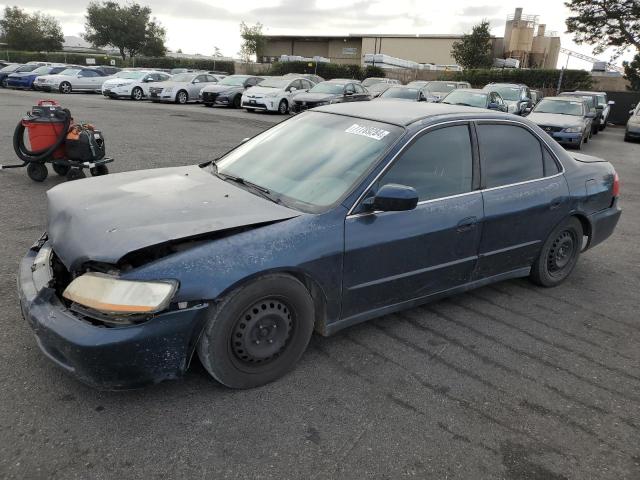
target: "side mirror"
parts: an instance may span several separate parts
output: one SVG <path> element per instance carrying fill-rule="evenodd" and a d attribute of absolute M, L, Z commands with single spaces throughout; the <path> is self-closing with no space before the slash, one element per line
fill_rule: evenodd
<path fill-rule="evenodd" d="M 200 80 L 196 79 L 194 79 L 192 83 L 195 84 L 201 83 L 200 82 Z"/>
<path fill-rule="evenodd" d="M 406 211 L 415 209 L 418 202 L 418 195 L 415 189 L 412 187 L 396 184 L 386 184 L 380 188 L 374 196 L 367 199 L 363 204 L 371 210 L 390 211 Z"/>
<path fill-rule="evenodd" d="M 351 90 L 345 90 L 344 95 L 346 96 L 350 96 L 354 94 L 355 92 Z"/>
<path fill-rule="evenodd" d="M 291 93 L 295 92 L 296 90 L 297 92 L 297 88 L 295 87 L 291 87 L 287 90 Z"/>
<path fill-rule="evenodd" d="M 144 84 L 145 83 L 149 83 L 153 81 L 153 78 L 151 77 L 147 77 L 143 79 Z"/>
<path fill-rule="evenodd" d="M 592 112 L 587 112 L 585 116 L 587 118 L 594 118 L 596 117 L 596 113 Z"/>
<path fill-rule="evenodd" d="M 615 101 L 611 100 L 606 103 L 609 105 L 615 105 Z"/>
<path fill-rule="evenodd" d="M 633 115 L 635 111 L 635 109 L 632 109 L 628 111 L 629 115 Z"/>

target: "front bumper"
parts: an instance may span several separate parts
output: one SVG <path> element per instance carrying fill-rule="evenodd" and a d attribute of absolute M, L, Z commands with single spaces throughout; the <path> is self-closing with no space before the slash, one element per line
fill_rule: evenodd
<path fill-rule="evenodd" d="M 103 96 L 113 98 L 126 97 L 130 97 L 131 95 L 131 90 L 129 90 L 121 88 L 107 88 L 102 88 L 101 92 Z"/>
<path fill-rule="evenodd" d="M 180 377 L 186 370 L 207 317 L 208 305 L 204 303 L 190 308 L 158 314 L 144 323 L 118 327 L 107 327 L 93 324 L 68 308 L 60 301 L 54 289 L 45 286 L 37 290 L 42 281 L 34 281 L 34 274 L 42 278 L 43 272 L 37 268 L 32 270 L 39 247 L 37 243 L 21 261 L 18 279 L 18 290 L 22 314 L 34 331 L 37 344 L 45 355 L 57 365 L 83 382 L 95 388 L 108 390 L 129 389 Z"/>
<path fill-rule="evenodd" d="M 580 145 L 583 139 L 583 135 L 582 132 L 577 133 L 557 132 L 553 132 L 548 134 L 553 138 L 559 143 L 563 145 L 577 146 Z"/>
<path fill-rule="evenodd" d="M 625 136 L 628 138 L 633 138 L 640 139 L 640 124 L 627 124 L 625 131 Z"/>
<path fill-rule="evenodd" d="M 7 86 L 11 88 L 31 89 L 32 87 L 32 81 L 30 80 L 8 78 L 7 81 Z"/>
<path fill-rule="evenodd" d="M 248 98 L 242 98 L 241 104 L 242 108 L 251 109 L 273 111 L 277 111 L 279 102 L 277 96 L 272 99 L 268 97 L 254 99 Z"/>
<path fill-rule="evenodd" d="M 621 215 L 621 210 L 618 204 L 618 199 L 614 199 L 612 206 L 589 216 L 589 220 L 591 227 L 591 233 L 588 248 L 595 246 L 607 239 L 613 232 L 618 222 Z"/>

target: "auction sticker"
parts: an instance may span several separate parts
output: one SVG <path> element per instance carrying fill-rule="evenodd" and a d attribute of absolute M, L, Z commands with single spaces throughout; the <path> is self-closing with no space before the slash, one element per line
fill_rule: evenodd
<path fill-rule="evenodd" d="M 379 141 L 391 132 L 375 127 L 354 124 L 344 131 L 347 133 L 363 136 L 374 139 Z"/>

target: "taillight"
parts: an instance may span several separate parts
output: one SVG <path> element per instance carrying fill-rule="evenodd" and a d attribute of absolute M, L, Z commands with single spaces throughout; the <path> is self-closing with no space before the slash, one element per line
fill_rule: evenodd
<path fill-rule="evenodd" d="M 614 197 L 618 197 L 620 192 L 620 181 L 617 172 L 615 173 L 614 174 L 614 179 L 612 191 L 612 196 Z"/>

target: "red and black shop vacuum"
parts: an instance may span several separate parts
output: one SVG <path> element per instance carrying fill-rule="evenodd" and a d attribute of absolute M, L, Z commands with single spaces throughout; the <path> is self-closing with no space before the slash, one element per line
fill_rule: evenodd
<path fill-rule="evenodd" d="M 8 165 L 0 165 L 0 169 L 21 168 L 26 166 L 28 177 L 37 182 L 43 182 L 48 175 L 47 163 L 51 164 L 53 169 L 58 175 L 65 176 L 69 181 L 86 177 L 85 170 L 89 169 L 91 175 L 96 176 L 108 174 L 107 164 L 114 160 L 106 157 L 105 140 L 103 134 L 91 124 L 75 123 L 69 110 L 60 106 L 55 100 L 40 100 L 17 125 L 13 137 L 13 147 L 22 164 Z"/>

